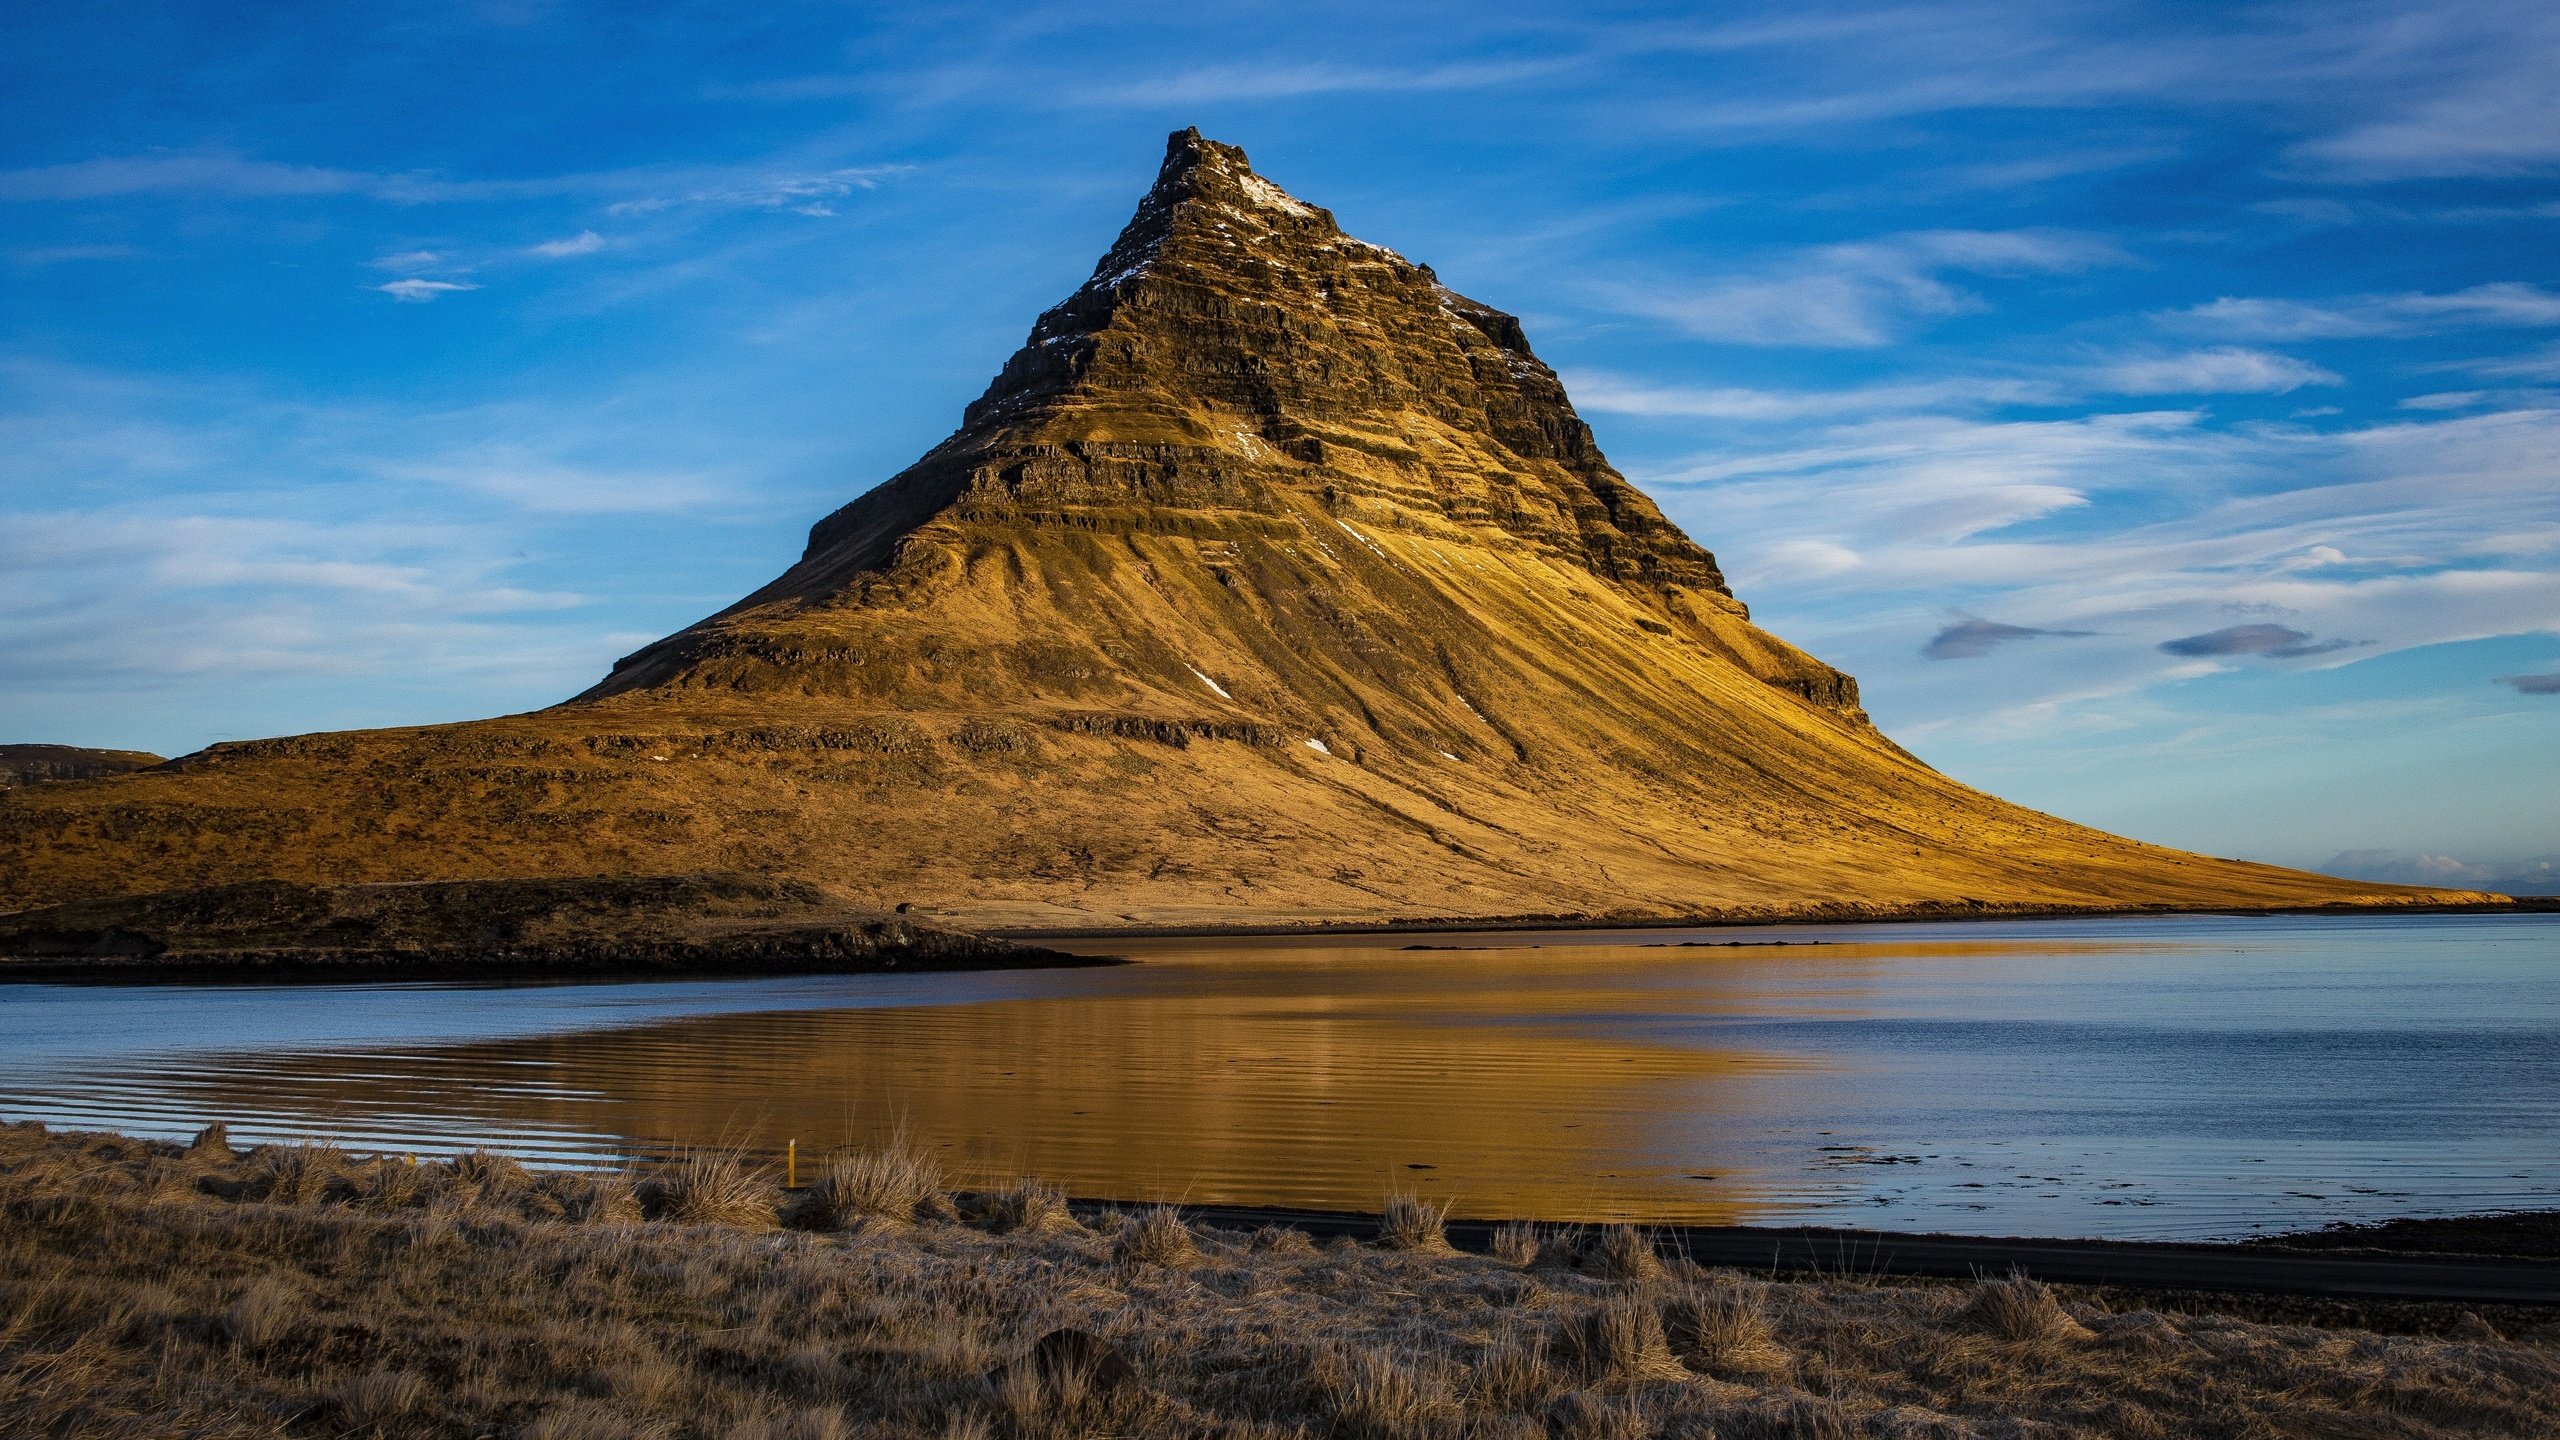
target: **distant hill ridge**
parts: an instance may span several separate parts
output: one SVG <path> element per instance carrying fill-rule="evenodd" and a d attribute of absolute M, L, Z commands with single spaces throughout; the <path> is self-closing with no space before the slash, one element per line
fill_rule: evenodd
<path fill-rule="evenodd" d="M 0 744 L 0 789 L 41 782 L 98 778 L 162 763 L 163 757 L 147 752 L 96 749 L 54 744 Z"/>
<path fill-rule="evenodd" d="M 903 902 L 961 924 L 1053 927 L 1487 917 L 1966 913 L 2075 908 L 2400 904 L 2477 896 L 2352 882 L 2145 846 L 2012 806 L 1940 776 L 1874 730 L 1852 679 L 1753 625 L 1712 558 L 1612 469 L 1518 324 L 1256 175 L 1240 150 L 1180 131 L 1134 217 L 1086 284 L 1044 316 L 945 443 L 814 526 L 800 561 L 738 604 L 622 660 L 599 686 L 554 709 L 482 722 L 220 745 L 147 774 L 0 796 L 0 906 L 258 879 L 319 883 L 739 872 L 787 877 L 875 911 Z"/>

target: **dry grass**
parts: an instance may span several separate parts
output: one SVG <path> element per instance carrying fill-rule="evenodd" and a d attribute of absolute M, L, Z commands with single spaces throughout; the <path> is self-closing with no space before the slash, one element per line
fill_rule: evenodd
<path fill-rule="evenodd" d="M 1382 1212 L 1378 1243 L 1385 1248 L 1425 1253 L 1438 1253 L 1452 1250 L 1444 1229 L 1450 1203 L 1428 1201 L 1410 1192 L 1390 1193 Z"/>
<path fill-rule="evenodd" d="M 1740 1284 L 1694 1287 L 1664 1304 L 1665 1336 L 1687 1362 L 1703 1373 L 1729 1379 L 1773 1377 L 1787 1372 L 1792 1359 L 1778 1342 L 1758 1289 Z"/>
<path fill-rule="evenodd" d="M 647 1218 L 691 1225 L 721 1225 L 744 1229 L 770 1229 L 777 1223 L 779 1191 L 770 1181 L 749 1171 L 741 1157 L 732 1151 L 695 1148 L 682 1151 L 672 1162 L 659 1168 L 637 1188 L 637 1198 Z"/>
<path fill-rule="evenodd" d="M 945 1180 L 939 1162 L 900 1134 L 878 1150 L 840 1150 L 827 1157 L 823 1172 L 793 1200 L 786 1217 L 796 1229 L 839 1230 L 866 1220 L 907 1223 L 946 1211 Z"/>
<path fill-rule="evenodd" d="M 2016 1276 L 1964 1284 L 1788 1283 L 1696 1268 L 1606 1230 L 1565 1237 L 1548 1264 L 1483 1256 L 1191 1229 L 1169 1208 L 1067 1229 L 1037 1186 L 917 1209 L 908 1224 L 775 1232 L 768 1182 L 734 1155 L 687 1155 L 637 1177 L 525 1172 L 491 1155 L 426 1164 L 277 1145 L 241 1154 L 0 1126 L 0 1433 L 66 1437 L 468 1437 L 798 1440 L 1357 1436 L 1625 1440 L 1643 1436 L 1790 1437 L 2517 1437 L 2560 1433 L 2560 1355 L 2541 1343 L 2262 1324 L 2212 1314 L 2112 1313 Z M 734 1214 L 744 1226 L 675 1217 Z"/>
<path fill-rule="evenodd" d="M 1074 1232 L 1083 1228 L 1071 1213 L 1063 1190 L 1027 1177 L 1006 1188 L 972 1197 L 974 1203 L 962 1208 L 970 1221 L 998 1234 Z"/>
<path fill-rule="evenodd" d="M 1509 1221 L 1497 1226 L 1491 1237 L 1489 1252 L 1497 1258 L 1511 1264 L 1526 1267 L 1537 1261 L 1544 1243 L 1543 1231 L 1533 1222 Z"/>
<path fill-rule="evenodd" d="M 2092 1339 L 2092 1331 L 2067 1313 L 2049 1287 L 2020 1273 L 2002 1277 L 1982 1277 L 1975 1282 L 1972 1295 L 1959 1317 L 2007 1341 L 2030 1344 L 2067 1343 Z"/>
<path fill-rule="evenodd" d="M 1202 1258 L 1194 1234 L 1173 1206 L 1159 1205 L 1148 1208 L 1119 1228 L 1114 1245 L 1115 1258 L 1126 1264 L 1172 1268 L 1190 1267 Z"/>

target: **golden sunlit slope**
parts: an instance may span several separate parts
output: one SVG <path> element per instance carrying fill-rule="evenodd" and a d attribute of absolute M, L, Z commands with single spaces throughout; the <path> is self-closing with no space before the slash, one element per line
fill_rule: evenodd
<path fill-rule="evenodd" d="M 1850 679 L 1751 625 L 1711 558 L 1611 469 L 1517 325 L 1255 176 L 1241 152 L 1182 132 L 1136 216 L 1084 288 L 1044 316 L 950 441 L 816 527 L 801 562 L 739 605 L 627 658 L 601 686 L 553 710 L 471 724 L 230 744 L 133 776 L 0 795 L 0 906 L 263 877 L 317 882 L 750 871 L 790 875 L 857 905 L 908 904 L 970 924 L 1065 925 L 1524 915 L 2376 903 L 2471 897 L 2350 882 L 2147 847 L 2005 804 L 1939 776 L 1873 730 Z"/>

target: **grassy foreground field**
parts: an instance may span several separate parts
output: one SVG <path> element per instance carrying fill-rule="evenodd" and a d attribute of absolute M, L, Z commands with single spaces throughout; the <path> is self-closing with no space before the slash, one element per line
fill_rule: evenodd
<path fill-rule="evenodd" d="M 1296 1231 L 1196 1232 L 1165 1211 L 1081 1224 L 1041 1186 L 953 1196 L 919 1155 L 831 1156 L 790 1196 L 724 1157 L 699 1155 L 634 1175 L 538 1172 L 485 1153 L 439 1164 L 281 1145 L 238 1153 L 215 1132 L 189 1147 L 0 1126 L 0 1428 L 12 1435 L 695 1437 L 1442 1436 L 1458 1437 L 2515 1436 L 2560 1434 L 2560 1350 L 2495 1337 L 2427 1338 L 2108 1308 L 2013 1278 L 1958 1284 L 1784 1283 L 1660 1259 L 1636 1231 L 1508 1228 L 1488 1256 L 1450 1251 L 1425 1205 L 1391 1202 L 1385 1244 L 1315 1244 Z"/>

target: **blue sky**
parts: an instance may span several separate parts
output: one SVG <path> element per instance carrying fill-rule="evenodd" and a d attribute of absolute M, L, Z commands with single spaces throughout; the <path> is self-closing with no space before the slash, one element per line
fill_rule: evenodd
<path fill-rule="evenodd" d="M 1608 6 L 1562 18 L 1551 6 L 595 6 L 22 6 L 0 89 L 0 738 L 184 751 L 224 737 L 471 717 L 546 704 L 787 565 L 810 522 L 938 441 L 1044 309 L 1080 283 L 1151 177 L 1167 129 L 1196 123 L 1364 236 L 1431 263 L 1452 286 L 1522 316 L 1618 464 L 1718 556 L 1764 623 L 1861 677 L 1878 721 L 1950 774 L 2074 818 L 2217 853 L 2463 879 L 2560 850 L 2560 10 L 2546 4 Z"/>

